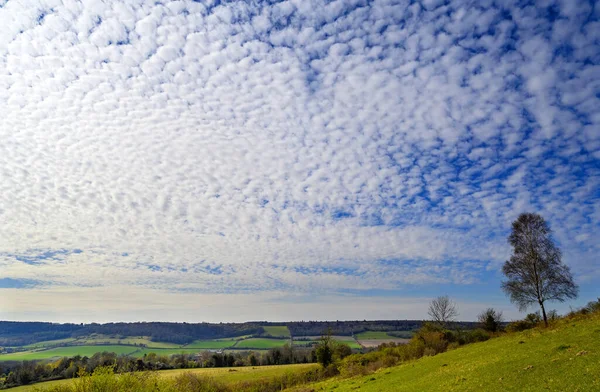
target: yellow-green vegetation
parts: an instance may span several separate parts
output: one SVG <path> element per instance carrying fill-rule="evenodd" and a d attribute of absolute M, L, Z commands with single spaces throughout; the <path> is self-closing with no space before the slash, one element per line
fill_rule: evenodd
<path fill-rule="evenodd" d="M 298 391 L 351 391 L 359 389 L 363 391 L 499 391 L 600 391 L 600 313 L 589 316 L 579 316 L 560 320 L 549 328 L 538 328 L 495 338 L 485 342 L 468 345 L 445 353 L 408 362 L 394 368 L 383 368 L 373 374 L 347 379 L 333 379 L 298 389 Z"/>
<path fill-rule="evenodd" d="M 268 336 L 279 337 L 291 337 L 290 332 L 287 326 L 263 326 L 264 332 L 265 330 L 264 335 Z"/>
<path fill-rule="evenodd" d="M 291 342 L 287 339 L 268 339 L 256 338 L 247 339 L 238 341 L 234 348 L 239 349 L 268 349 L 282 346 Z"/>
<path fill-rule="evenodd" d="M 13 388 L 9 391 L 18 392 L 37 392 L 48 391 L 63 392 L 92 390 L 97 391 L 113 391 L 109 389 L 111 385 L 119 385 L 117 380 L 122 379 L 122 383 L 128 382 L 142 386 L 147 383 L 149 389 L 127 389 L 138 391 L 183 391 L 187 389 L 176 389 L 175 383 L 179 377 L 186 377 L 190 375 L 200 377 L 200 380 L 207 379 L 218 380 L 219 383 L 232 390 L 247 383 L 265 382 L 290 374 L 300 374 L 318 369 L 318 364 L 297 364 L 295 365 L 287 365 L 252 367 L 220 368 L 186 369 L 169 370 L 154 372 L 137 372 L 137 379 L 127 379 L 129 375 L 115 375 L 103 373 L 98 378 L 103 378 L 107 389 L 98 388 L 94 389 L 85 389 L 86 384 L 91 386 L 90 380 L 60 380 Z M 84 389 L 75 389 L 83 385 Z M 160 389 L 154 388 L 157 383 Z M 122 389 L 113 389 L 117 391 Z"/>
<path fill-rule="evenodd" d="M 117 354 L 130 354 L 139 349 L 131 346 L 109 345 L 105 346 L 101 345 L 83 346 L 71 346 L 59 347 L 46 350 L 34 351 L 27 351 L 0 355 L 0 361 L 13 361 L 36 360 L 60 357 L 72 357 L 78 355 L 91 357 L 93 355 L 98 352 L 113 352 Z"/>

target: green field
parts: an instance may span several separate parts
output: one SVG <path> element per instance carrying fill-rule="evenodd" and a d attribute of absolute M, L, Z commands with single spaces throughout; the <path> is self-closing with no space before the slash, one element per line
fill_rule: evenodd
<path fill-rule="evenodd" d="M 367 331 L 355 335 L 356 339 L 359 340 L 363 339 L 366 340 L 387 339 L 396 339 L 397 337 L 392 336 L 387 333 L 388 332 L 374 331 Z"/>
<path fill-rule="evenodd" d="M 185 348 L 206 349 L 220 349 L 232 347 L 236 342 L 235 340 L 197 340 L 185 346 Z"/>
<path fill-rule="evenodd" d="M 236 342 L 238 343 L 233 347 L 236 349 L 268 349 L 273 348 L 280 347 L 290 342 L 288 339 L 272 339 L 250 338 L 252 339 L 247 339 Z"/>
<path fill-rule="evenodd" d="M 265 330 L 264 335 L 268 336 L 279 337 L 290 337 L 291 335 L 289 330 L 287 326 L 263 326 L 264 332 Z"/>
<path fill-rule="evenodd" d="M 296 389 L 300 391 L 334 391 L 338 392 L 358 390 L 365 392 L 408 391 L 486 391 L 494 392 L 515 391 L 600 391 L 600 313 L 586 319 L 574 320 L 561 320 L 558 325 L 549 329 L 530 330 L 493 339 L 486 342 L 473 344 L 431 357 L 427 357 L 392 368 L 384 368 L 371 375 L 349 379 L 334 379 Z"/>
<path fill-rule="evenodd" d="M 120 345 L 118 344 L 127 345 L 146 345 L 147 347 L 162 348 L 175 348 L 180 347 L 180 345 L 164 342 L 152 342 L 149 338 L 143 337 L 124 337 L 120 338 L 99 335 L 77 339 L 74 343 L 79 344 L 86 345 L 101 344 Z"/>
<path fill-rule="evenodd" d="M 33 344 L 23 346 L 23 348 L 28 349 L 34 349 L 47 347 L 56 346 L 64 344 L 68 344 L 73 342 L 77 339 L 73 338 L 64 338 L 66 339 L 61 339 L 38 342 Z"/>
<path fill-rule="evenodd" d="M 91 357 L 94 353 L 107 351 L 119 354 L 129 354 L 137 350 L 137 347 L 113 345 L 102 346 L 98 345 L 93 345 L 91 346 L 71 346 L 54 348 L 45 350 L 20 352 L 0 355 L 0 361 L 14 361 L 33 360 L 46 359 L 65 356 L 70 357 L 78 355 Z"/>
<path fill-rule="evenodd" d="M 284 365 L 272 366 L 250 367 L 224 368 L 183 369 L 167 370 L 156 373 L 162 378 L 172 378 L 180 375 L 184 373 L 189 373 L 217 377 L 218 379 L 227 383 L 234 383 L 252 380 L 268 379 L 282 375 L 288 372 L 296 372 L 318 367 L 316 364 L 298 364 L 294 365 Z M 35 388 L 43 389 L 58 385 L 64 385 L 72 382 L 72 380 L 59 380 L 18 387 L 9 389 L 10 391 L 17 392 L 32 392 Z"/>

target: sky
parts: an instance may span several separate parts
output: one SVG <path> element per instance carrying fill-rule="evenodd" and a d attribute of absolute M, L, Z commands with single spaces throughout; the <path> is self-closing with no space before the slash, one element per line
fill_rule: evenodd
<path fill-rule="evenodd" d="M 565 312 L 600 296 L 600 1 L 357 1 L 148 1 L 0 0 L 0 187 L 0 319 L 68 322 L 149 321 L 198 321 L 406 319 L 426 319 L 428 301 L 445 294 L 457 301 L 461 320 L 472 320 L 486 307 L 500 308 L 508 319 L 523 317 L 500 290 L 502 264 L 512 252 L 507 240 L 512 221 L 522 212 L 537 212 L 547 220 L 581 291 L 577 300 L 547 306 Z"/>

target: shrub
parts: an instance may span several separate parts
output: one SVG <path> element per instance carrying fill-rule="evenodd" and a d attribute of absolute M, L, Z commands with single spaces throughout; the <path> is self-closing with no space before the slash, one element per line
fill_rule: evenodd
<path fill-rule="evenodd" d="M 484 341 L 489 340 L 491 336 L 488 331 L 487 331 L 483 329 L 479 328 L 469 332 L 467 336 L 468 336 L 467 339 L 469 343 L 481 342 Z"/>
<path fill-rule="evenodd" d="M 525 320 L 519 320 L 509 323 L 505 328 L 507 332 L 520 332 L 529 329 L 533 328 L 535 325 Z"/>

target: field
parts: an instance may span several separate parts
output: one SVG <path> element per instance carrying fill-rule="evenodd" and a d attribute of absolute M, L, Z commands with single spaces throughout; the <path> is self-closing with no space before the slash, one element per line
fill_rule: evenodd
<path fill-rule="evenodd" d="M 272 339 L 250 338 L 252 339 L 247 339 L 236 342 L 238 343 L 233 347 L 236 349 L 268 349 L 282 346 L 290 342 L 288 339 Z"/>
<path fill-rule="evenodd" d="M 600 313 L 586 319 L 574 320 L 561 320 L 558 325 L 549 329 L 536 329 L 508 335 L 481 343 L 473 344 L 431 357 L 427 357 L 392 368 L 384 368 L 371 375 L 344 380 L 336 379 L 311 385 L 297 390 L 332 391 L 340 392 L 360 389 L 364 392 L 411 391 L 488 391 L 492 392 L 517 391 L 600 391 Z"/>
<path fill-rule="evenodd" d="M 290 332 L 287 326 L 262 326 L 265 331 L 264 335 L 266 336 L 281 337 L 290 337 Z"/>
<path fill-rule="evenodd" d="M 54 340 L 44 341 L 29 345 L 23 346 L 23 348 L 28 349 L 34 349 L 48 347 L 57 346 L 67 344 L 69 344 L 77 340 L 74 338 L 66 338 L 64 339 L 60 339 Z"/>
<path fill-rule="evenodd" d="M 90 346 L 73 346 L 61 347 L 38 351 L 31 351 L 0 355 L 0 361 L 14 361 L 33 360 L 46 359 L 65 356 L 70 357 L 78 355 L 91 357 L 95 353 L 104 351 L 113 352 L 120 354 L 129 354 L 139 349 L 138 348 L 129 346 L 109 345 L 105 346 L 95 345 Z"/>
<path fill-rule="evenodd" d="M 252 380 L 267 379 L 279 376 L 289 372 L 296 372 L 313 368 L 319 366 L 315 364 L 299 364 L 297 365 L 284 365 L 272 366 L 250 367 L 224 368 L 185 369 L 167 370 L 156 373 L 162 378 L 170 378 L 175 377 L 184 373 L 190 373 L 204 375 L 214 377 L 227 383 L 234 383 Z M 10 391 L 15 392 L 32 392 L 37 388 L 42 390 L 51 386 L 66 384 L 72 382 L 71 380 L 58 380 L 26 386 L 11 388 Z"/>
<path fill-rule="evenodd" d="M 360 344 L 365 347 L 376 347 L 383 343 L 388 343 L 392 342 L 398 344 L 403 344 L 408 343 L 409 339 L 407 338 L 400 338 L 391 335 L 387 332 L 377 331 L 367 331 L 354 335 Z M 409 336 L 413 334 L 408 331 L 403 331 L 405 336 Z"/>
<path fill-rule="evenodd" d="M 232 347 L 237 342 L 234 340 L 197 340 L 185 346 L 185 348 L 206 349 L 220 349 Z"/>

